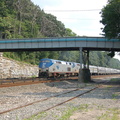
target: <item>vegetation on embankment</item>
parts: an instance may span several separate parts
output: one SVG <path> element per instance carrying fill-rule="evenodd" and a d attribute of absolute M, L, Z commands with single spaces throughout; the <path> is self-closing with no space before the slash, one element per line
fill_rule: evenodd
<path fill-rule="evenodd" d="M 78 36 L 71 29 L 67 28 L 65 28 L 65 25 L 60 21 L 58 21 L 56 17 L 50 14 L 45 13 L 39 6 L 35 5 L 30 1 L 32 0 L 13 0 L 15 1 L 9 0 L 1 0 L 0 3 L 1 7 L 0 8 L 0 38 L 3 39 L 7 39 L 26 38 L 32 38 L 51 37 L 65 37 Z M 24 61 L 33 64 L 38 64 L 40 59 L 43 58 L 50 58 L 63 60 L 68 61 L 79 62 L 79 51 L 52 51 L 54 52 L 49 51 L 41 52 L 43 51 L 32 52 L 24 51 L 22 52 L 4 52 L 3 56 L 11 58 L 20 61 Z M 116 68 L 120 69 L 120 61 L 115 59 L 110 59 L 112 58 L 108 57 L 106 52 L 90 52 L 90 64 L 92 65 L 108 67 Z"/>

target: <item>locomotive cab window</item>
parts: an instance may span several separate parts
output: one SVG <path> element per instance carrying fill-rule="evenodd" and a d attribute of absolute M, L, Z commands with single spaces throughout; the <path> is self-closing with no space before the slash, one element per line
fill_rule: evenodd
<path fill-rule="evenodd" d="M 60 61 L 56 61 L 56 63 L 61 64 L 61 62 Z"/>

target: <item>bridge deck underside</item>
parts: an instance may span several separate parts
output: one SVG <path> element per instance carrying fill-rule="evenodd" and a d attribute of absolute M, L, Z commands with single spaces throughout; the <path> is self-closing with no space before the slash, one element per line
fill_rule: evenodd
<path fill-rule="evenodd" d="M 116 51 L 120 51 L 120 41 L 118 40 L 108 40 L 101 38 L 85 38 L 73 39 L 69 38 L 63 39 L 64 38 L 58 39 L 49 39 L 45 38 L 47 39 L 31 39 L 15 40 L 4 40 L 0 41 L 0 49 L 1 53 L 3 51 L 60 51 L 79 50 L 82 46 L 83 50 L 92 50 L 109 51 L 113 50 Z"/>

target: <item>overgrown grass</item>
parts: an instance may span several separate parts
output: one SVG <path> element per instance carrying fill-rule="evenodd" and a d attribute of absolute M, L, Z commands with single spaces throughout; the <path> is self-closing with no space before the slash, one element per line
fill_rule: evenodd
<path fill-rule="evenodd" d="M 88 109 L 88 104 L 84 104 L 76 107 L 72 107 L 71 109 L 71 107 L 67 110 L 63 112 L 63 114 L 60 119 L 57 120 L 69 120 L 70 116 L 76 111 L 80 110 L 84 110 L 87 111 L 88 110 L 87 107 Z"/>
<path fill-rule="evenodd" d="M 26 120 L 38 120 L 43 117 L 47 116 L 47 113 L 46 112 L 42 112 L 37 115 L 34 115 L 27 119 L 23 119 Z"/>
<path fill-rule="evenodd" d="M 98 119 L 96 120 L 120 120 L 120 110 L 116 108 L 112 108 L 114 109 L 110 109 L 100 116 L 96 118 Z"/>
<path fill-rule="evenodd" d="M 87 104 L 82 104 L 82 105 L 74 107 L 67 107 L 69 108 L 63 111 L 61 116 L 56 115 L 55 113 L 55 116 L 53 112 L 53 114 L 51 113 L 54 118 L 58 120 L 69 120 L 70 117 L 76 112 L 81 112 L 85 111 L 83 112 L 89 112 L 87 111 L 91 109 L 87 108 L 90 106 Z M 96 120 L 120 120 L 120 109 L 116 108 L 110 108 L 112 109 L 107 109 L 105 112 L 100 115 L 101 116 L 96 117 Z M 44 119 L 45 117 L 49 117 L 48 116 L 47 112 L 43 112 L 39 114 L 31 117 L 32 118 L 26 119 L 23 120 L 35 120 Z M 98 106 L 97 108 L 100 110 L 105 110 L 103 106 Z"/>
<path fill-rule="evenodd" d="M 72 114 L 76 111 L 80 110 L 84 111 L 83 110 L 87 111 L 88 110 L 87 107 L 88 109 L 88 104 L 82 104 L 82 105 L 74 107 L 68 107 L 68 109 L 62 112 L 62 116 L 59 118 L 57 119 L 60 120 L 68 120 Z M 47 116 L 47 113 L 45 112 L 43 112 L 37 115 L 34 115 L 27 119 L 23 119 L 26 120 L 39 120 L 41 117 L 41 119 Z M 55 115 L 54 117 L 60 117 L 56 115 Z M 54 115 L 54 114 L 53 113 L 53 115 Z"/>
<path fill-rule="evenodd" d="M 120 78 L 113 78 L 109 81 L 112 82 L 116 82 L 120 80 Z"/>
<path fill-rule="evenodd" d="M 112 94 L 112 97 L 115 101 L 116 99 L 119 95 L 117 93 L 113 93 L 115 94 Z"/>

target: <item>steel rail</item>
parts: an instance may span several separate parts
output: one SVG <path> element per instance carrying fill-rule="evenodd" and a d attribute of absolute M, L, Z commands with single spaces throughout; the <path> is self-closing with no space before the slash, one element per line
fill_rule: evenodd
<path fill-rule="evenodd" d="M 40 100 L 29 103 L 25 105 L 24 105 L 14 108 L 1 112 L 0 113 L 1 114 L 7 113 L 18 109 L 32 105 L 36 103 L 42 102 L 50 99 L 54 97 L 57 97 L 64 94 L 70 93 L 74 91 L 80 90 L 80 88 L 78 88 L 67 92 L 56 95 L 45 98 Z"/>
<path fill-rule="evenodd" d="M 26 107 L 32 105 L 36 103 L 42 102 L 50 99 L 54 97 L 57 97 L 61 95 L 69 93 L 80 90 L 82 88 L 78 88 L 76 89 L 63 93 L 48 97 L 40 100 L 29 103 L 25 105 L 24 105 L 14 108 L 1 112 L 0 111 L 0 115 L 3 114 L 16 110 L 18 110 L 18 109 Z M 75 99 L 79 97 L 92 91 L 102 86 L 103 85 L 97 85 L 97 86 L 89 90 L 87 90 L 87 91 L 80 94 L 67 100 L 57 104 L 44 110 L 39 112 L 35 114 L 32 114 L 35 116 L 43 112 L 45 112 L 52 109 L 65 103 Z M 28 117 L 26 118 L 28 118 L 32 117 L 30 116 Z"/>
<path fill-rule="evenodd" d="M 33 116 L 36 116 L 41 113 L 46 112 L 50 110 L 63 104 L 73 100 L 77 98 L 90 92 L 100 87 L 100 85 L 98 86 L 93 88 L 85 92 L 78 95 L 67 100 L 63 102 L 57 104 L 44 110 L 32 115 Z M 29 119 L 31 116 L 30 116 L 25 119 Z"/>
<path fill-rule="evenodd" d="M 57 80 L 53 79 L 55 80 L 51 79 L 43 78 L 38 78 L 40 79 L 36 78 L 32 79 L 33 78 L 27 79 L 20 79 L 22 80 L 16 79 L 0 80 L 0 88 L 5 87 L 11 87 L 18 86 L 27 85 L 41 83 L 47 83 L 54 82 L 58 82 L 66 80 L 70 80 L 77 79 L 77 77 L 71 77 L 67 78 L 63 78 L 59 79 L 57 77 Z M 109 77 L 116 76 L 114 77 L 119 76 L 120 76 L 120 74 L 116 75 L 117 74 L 113 75 L 115 74 L 111 75 L 93 75 L 91 76 L 93 79 L 96 78 Z"/>

